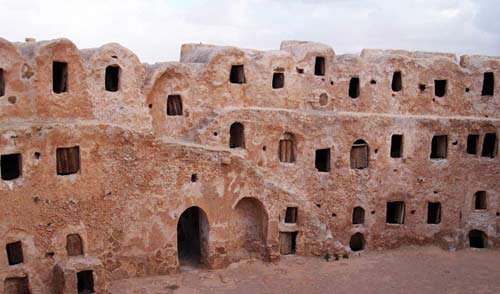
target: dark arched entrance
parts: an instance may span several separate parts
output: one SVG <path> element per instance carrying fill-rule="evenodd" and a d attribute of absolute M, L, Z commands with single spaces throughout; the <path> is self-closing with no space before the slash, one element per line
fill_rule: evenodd
<path fill-rule="evenodd" d="M 180 217 L 177 226 L 177 244 L 179 264 L 182 266 L 207 266 L 209 226 L 205 212 L 199 207 L 194 206 L 185 210 Z"/>
<path fill-rule="evenodd" d="M 365 240 L 363 234 L 359 232 L 358 232 L 351 236 L 350 243 L 350 247 L 352 251 L 357 251 L 364 250 L 365 246 Z"/>

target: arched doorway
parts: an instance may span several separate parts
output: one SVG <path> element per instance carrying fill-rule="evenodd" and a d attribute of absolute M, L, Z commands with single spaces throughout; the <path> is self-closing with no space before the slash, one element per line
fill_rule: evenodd
<path fill-rule="evenodd" d="M 177 226 L 177 243 L 178 257 L 180 266 L 193 266 L 197 267 L 202 266 L 207 266 L 208 249 L 209 226 L 207 217 L 204 211 L 198 207 L 194 206 L 185 210 L 180 217 Z"/>
<path fill-rule="evenodd" d="M 365 241 L 364 236 L 362 233 L 358 232 L 351 236 L 350 243 L 350 247 L 352 251 L 357 251 L 364 250 L 365 246 Z"/>
<path fill-rule="evenodd" d="M 469 237 L 469 246 L 472 248 L 487 248 L 487 236 L 483 231 L 479 230 L 471 230 L 468 235 Z"/>
<path fill-rule="evenodd" d="M 268 221 L 268 216 L 262 203 L 258 200 L 254 198 L 244 197 L 235 205 L 235 216 L 233 219 L 233 233 L 235 237 L 236 255 L 237 259 L 252 258 L 252 257 L 261 258 L 265 258 L 266 254 L 267 225 Z"/>

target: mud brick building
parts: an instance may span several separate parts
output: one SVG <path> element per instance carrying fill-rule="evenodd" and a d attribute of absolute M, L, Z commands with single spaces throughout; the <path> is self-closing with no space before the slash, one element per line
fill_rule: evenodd
<path fill-rule="evenodd" d="M 404 245 L 438 245 L 446 249 L 470 247 L 500 248 L 500 159 L 497 155 L 500 124 L 500 57 L 456 56 L 452 54 L 387 50 L 363 50 L 360 55 L 336 55 L 330 46 L 310 42 L 284 41 L 279 51 L 262 51 L 198 44 L 183 44 L 179 61 L 143 65 L 134 53 L 116 43 L 81 51 L 69 40 L 15 43 L 0 38 L 0 244 L 0 293 L 47 293 L 106 292 L 106 283 L 112 280 L 177 272 L 183 263 L 217 269 L 239 260 L 254 257 L 272 261 L 284 254 L 315 255 L 395 248 Z"/>

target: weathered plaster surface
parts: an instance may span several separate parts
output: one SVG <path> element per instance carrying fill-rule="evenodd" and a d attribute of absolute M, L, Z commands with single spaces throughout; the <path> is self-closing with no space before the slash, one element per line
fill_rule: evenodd
<path fill-rule="evenodd" d="M 364 233 L 367 250 L 391 248 L 407 244 L 437 244 L 445 248 L 461 248 L 468 245 L 467 233 L 472 229 L 483 230 L 488 236 L 488 247 L 500 249 L 500 157 L 488 158 L 466 153 L 467 135 L 491 133 L 500 134 L 500 57 L 462 56 L 459 62 L 454 54 L 365 49 L 360 55 L 335 55 L 333 49 L 319 43 L 284 41 L 280 50 L 268 52 L 188 43 L 182 46 L 180 62 L 141 64 L 135 54 L 118 44 L 108 44 L 100 48 L 79 50 L 71 41 L 64 39 L 40 42 L 12 43 L 0 38 L 0 66 L 4 72 L 7 92 L 0 99 L 0 154 L 22 153 L 22 175 L 17 179 L 0 183 L 0 277 L 28 276 L 33 293 L 48 293 L 54 288 L 75 289 L 59 283 L 76 270 L 92 267 L 98 275 L 95 286 L 105 293 L 105 281 L 139 276 L 168 274 L 178 270 L 176 223 L 183 211 L 192 206 L 201 207 L 209 223 L 207 266 L 217 269 L 239 259 L 256 255 L 272 261 L 280 257 L 279 232 L 297 231 L 297 255 L 312 255 L 349 251 L 349 238 L 356 232 Z M 80 173 L 66 176 L 56 176 L 56 147 L 80 146 Z M 369 144 L 369 168 L 361 170 L 350 169 L 350 148 L 358 138 Z M 68 92 L 55 95 L 52 91 L 52 61 L 68 62 Z M 279 142 L 285 132 L 294 134 L 297 160 L 293 163 L 281 163 L 278 156 Z M 406 207 L 405 223 L 401 225 L 386 224 L 386 203 L 390 200 L 404 200 Z M 434 135 L 448 135 L 448 157 L 443 160 L 430 160 L 431 140 Z M 104 87 L 104 71 L 109 64 L 121 67 L 119 92 L 107 92 Z M 66 235 L 77 232 L 83 240 L 85 257 L 68 257 L 65 249 Z M 19 240 L 23 242 L 24 264 L 8 266 L 5 244 Z M 244 124 L 245 148 L 229 148 L 229 128 L 234 121 Z M 331 148 L 331 172 L 319 173 L 315 167 L 315 149 Z M 426 223 L 428 201 L 439 201 L 442 206 L 442 222 L 433 226 Z M 182 95 L 183 116 L 166 116 L 167 95 Z M 494 72 L 496 80 L 494 96 L 480 96 L 484 72 Z M 390 155 L 391 134 L 404 134 L 403 157 L 394 159 Z M 488 209 L 481 211 L 473 210 L 473 194 L 480 189 L 488 192 Z M 246 84 L 229 83 L 231 65 L 244 64 Z M 352 210 L 356 205 L 365 208 L 365 225 L 352 225 Z M 350 77 L 360 78 L 360 96 L 354 100 L 348 96 Z M 284 224 L 286 206 L 298 207 L 298 224 Z M 434 96 L 434 79 L 447 79 L 447 94 L 443 97 Z M 325 76 L 314 76 L 315 56 L 325 57 Z M 402 71 L 402 91 L 391 91 L 393 71 Z M 285 88 L 272 89 L 273 72 L 284 72 Z M 245 238 L 262 237 L 261 244 L 248 244 Z M 191 182 L 192 174 L 197 174 L 197 182 Z M 426 84 L 425 91 L 419 90 L 419 84 Z M 256 230 L 248 237 L 244 230 Z"/>

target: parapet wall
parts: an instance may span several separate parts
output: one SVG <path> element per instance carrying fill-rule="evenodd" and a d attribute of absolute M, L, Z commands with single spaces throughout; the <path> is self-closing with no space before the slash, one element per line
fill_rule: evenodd
<path fill-rule="evenodd" d="M 498 142 L 500 123 L 500 57 L 462 56 L 459 62 L 454 54 L 387 50 L 365 50 L 359 55 L 335 55 L 333 49 L 320 43 L 285 41 L 277 51 L 261 51 L 200 44 L 184 44 L 181 49 L 180 62 L 141 64 L 135 54 L 116 43 L 79 51 L 68 39 L 14 44 L 0 38 L 0 66 L 2 70 L 4 90 L 0 98 L 1 211 L 0 220 L 0 279 L 6 283 L 0 290 L 7 292 L 11 284 L 26 282 L 33 293 L 74 292 L 80 272 L 93 270 L 94 290 L 105 293 L 107 281 L 147 275 L 168 274 L 179 270 L 180 264 L 193 262 L 214 269 L 245 258 L 278 259 L 281 254 L 319 255 L 391 248 L 406 245 L 438 245 L 446 249 L 470 247 L 500 248 L 500 198 Z M 22 260 L 11 252 L 9 245 L 21 241 Z M 79 235 L 81 245 L 68 242 L 68 235 Z"/>

